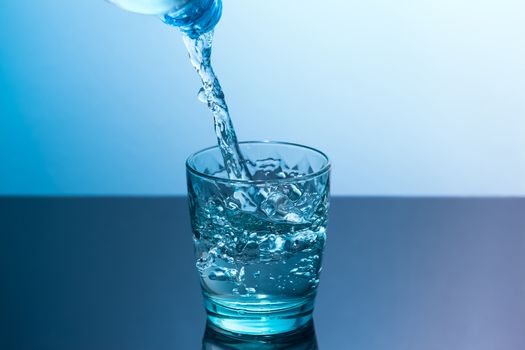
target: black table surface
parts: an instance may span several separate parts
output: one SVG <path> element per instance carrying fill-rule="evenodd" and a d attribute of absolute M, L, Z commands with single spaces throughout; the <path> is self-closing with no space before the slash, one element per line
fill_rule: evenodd
<path fill-rule="evenodd" d="M 326 250 L 314 317 L 316 340 L 320 349 L 405 349 L 525 350 L 525 199 L 339 198 L 332 198 Z M 0 349 L 202 349 L 206 322 L 195 265 L 187 204 L 184 197 L 146 198 L 73 197 L 69 198 L 5 198 L 0 198 Z M 207 349 L 234 349 L 208 337 L 205 341 Z M 311 342 L 303 347 L 299 344 L 292 349 L 313 348 Z M 241 349 L 257 349 L 246 344 Z"/>

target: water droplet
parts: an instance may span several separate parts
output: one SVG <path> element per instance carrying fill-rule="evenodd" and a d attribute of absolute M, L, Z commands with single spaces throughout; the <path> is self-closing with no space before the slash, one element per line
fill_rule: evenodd
<path fill-rule="evenodd" d="M 199 101 L 200 101 L 204 103 L 207 103 L 208 101 L 206 94 L 206 93 L 203 87 L 201 87 L 198 92 L 198 96 L 197 94 Z"/>

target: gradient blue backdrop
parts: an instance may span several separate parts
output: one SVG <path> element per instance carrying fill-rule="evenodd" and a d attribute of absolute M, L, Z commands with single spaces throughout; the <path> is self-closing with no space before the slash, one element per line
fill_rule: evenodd
<path fill-rule="evenodd" d="M 217 30 L 213 62 L 224 86 L 240 139 L 286 140 L 312 145 L 326 151 L 333 159 L 333 193 L 338 194 L 384 195 L 525 195 L 525 6 L 522 0 L 314 1 L 224 1 L 224 16 Z M 49 2 L 0 1 L 0 194 L 181 194 L 185 192 L 184 158 L 191 152 L 215 142 L 210 114 L 196 99 L 199 82 L 189 63 L 178 33 L 155 18 L 126 13 L 101 0 L 56 0 Z"/>

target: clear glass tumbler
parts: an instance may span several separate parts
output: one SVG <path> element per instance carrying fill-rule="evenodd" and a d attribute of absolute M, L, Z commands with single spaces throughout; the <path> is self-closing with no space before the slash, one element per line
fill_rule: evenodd
<path fill-rule="evenodd" d="M 295 144 L 278 142 L 245 142 L 239 144 L 250 178 L 246 180 L 232 180 L 227 177 L 219 147 L 207 148 L 190 156 L 186 162 L 190 212 L 195 245 L 196 265 L 200 276 L 205 305 L 209 321 L 220 329 L 239 334 L 274 334 L 290 332 L 302 327 L 311 321 L 326 237 L 327 214 L 329 203 L 329 186 L 330 164 L 326 155 L 312 148 Z"/>

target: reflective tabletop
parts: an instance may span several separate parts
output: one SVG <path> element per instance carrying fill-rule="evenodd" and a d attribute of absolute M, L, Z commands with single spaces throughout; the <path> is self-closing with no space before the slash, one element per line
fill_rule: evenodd
<path fill-rule="evenodd" d="M 239 338 L 226 336 L 207 326 L 193 254 L 193 245 L 186 199 L 182 197 L 90 197 L 52 198 L 0 197 L 0 349 L 188 349 L 401 349 L 489 349 L 522 350 L 525 344 L 525 199 L 411 198 L 332 198 L 326 249 L 313 323 L 294 335 L 278 338 Z"/>

